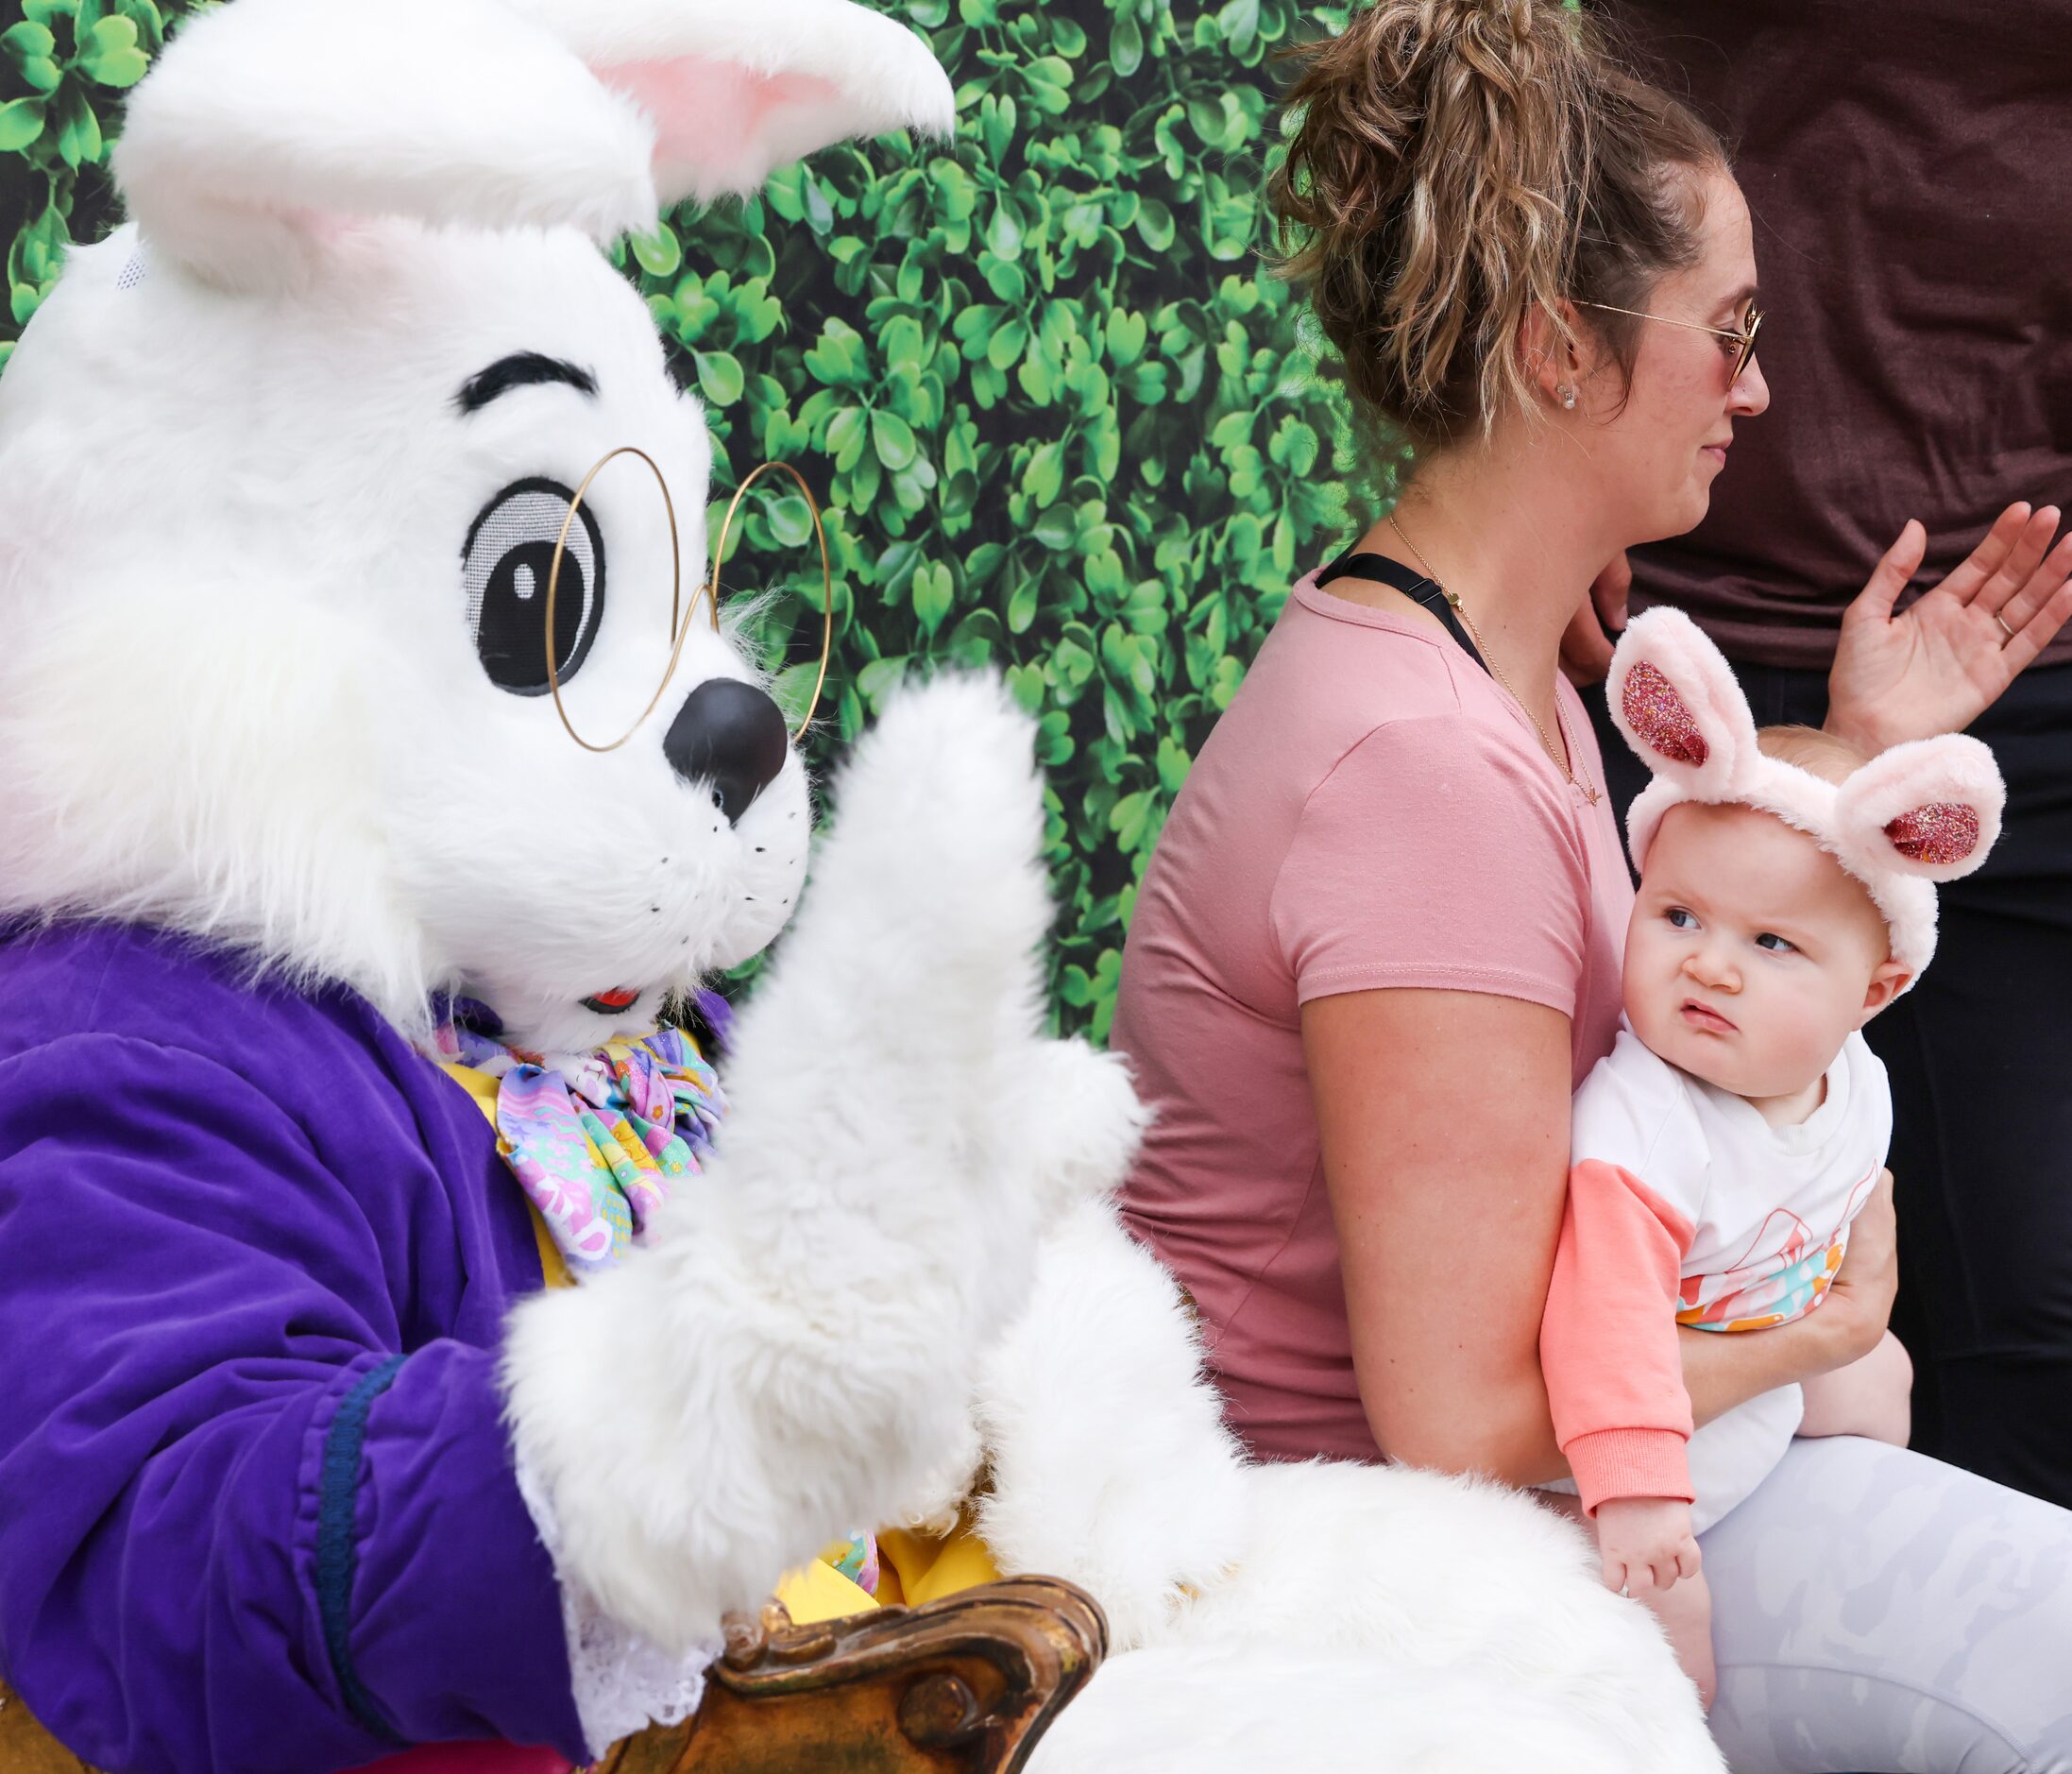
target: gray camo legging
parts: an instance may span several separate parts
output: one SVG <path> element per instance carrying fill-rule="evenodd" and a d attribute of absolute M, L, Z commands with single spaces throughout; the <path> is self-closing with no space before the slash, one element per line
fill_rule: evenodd
<path fill-rule="evenodd" d="M 1773 1475 L 1700 1539 L 1712 1595 L 1719 1695 L 1710 1724 L 1737 1774 L 2072 1774 L 2072 1513 L 1918 1455 L 1856 1438 L 1795 1441 Z"/>

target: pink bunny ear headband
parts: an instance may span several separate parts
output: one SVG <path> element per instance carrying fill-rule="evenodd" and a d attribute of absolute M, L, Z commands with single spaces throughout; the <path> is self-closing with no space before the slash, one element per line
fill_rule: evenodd
<path fill-rule="evenodd" d="M 1655 776 L 1627 814 L 1628 844 L 1637 869 L 1640 867 L 1667 810 L 1683 802 L 1744 805 L 1771 814 L 1815 839 L 1868 893 L 1888 924 L 1893 957 L 1915 979 L 1929 963 L 1936 947 L 1937 903 L 1933 883 L 1967 876 L 1982 864 L 2000 829 L 2006 790 L 1990 749 L 1975 739 L 1956 734 L 1899 744 L 1864 764 L 1838 785 L 1760 751 L 1751 709 L 1727 660 L 1681 611 L 1657 606 L 1632 621 L 1614 652 L 1607 687 L 1610 710 L 1622 733 Z"/>

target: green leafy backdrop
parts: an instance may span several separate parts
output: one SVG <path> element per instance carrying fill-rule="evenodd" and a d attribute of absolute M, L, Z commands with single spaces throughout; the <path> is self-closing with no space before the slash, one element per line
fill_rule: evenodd
<path fill-rule="evenodd" d="M 1038 721 L 1050 790 L 1048 848 L 1061 911 L 1052 985 L 1061 1023 L 1105 1035 L 1135 886 L 1195 751 L 1233 691 L 1294 576 L 1340 542 L 1364 494 L 1341 408 L 1284 289 L 1266 268 L 1260 189 L 1276 140 L 1269 54 L 1298 29 L 1335 28 L 1346 10 L 1275 0 L 878 0 L 925 34 L 957 83 L 955 143 L 888 141 L 834 148 L 773 179 L 759 200 L 681 213 L 620 254 L 713 418 L 719 499 L 765 454 L 794 463 L 824 500 L 836 569 L 837 654 L 816 746 L 823 760 L 855 734 L 905 674 L 948 661 L 996 665 Z M 0 361 L 56 276 L 66 240 L 96 238 L 114 219 L 104 168 L 125 91 L 192 7 L 181 0 L 24 0 L 0 35 L 0 228 L 7 229 L 9 309 Z M 779 588 L 761 626 L 790 695 L 808 687 L 821 620 L 807 509 L 783 476 L 756 484 L 725 583 Z"/>

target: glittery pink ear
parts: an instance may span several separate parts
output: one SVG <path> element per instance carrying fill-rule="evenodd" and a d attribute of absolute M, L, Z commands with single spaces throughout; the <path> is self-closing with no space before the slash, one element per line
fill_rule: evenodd
<path fill-rule="evenodd" d="M 1897 852 L 1908 861 L 1942 867 L 1970 861 L 1979 846 L 1981 821 L 1976 810 L 1960 803 L 1935 803 L 1905 812 L 1886 825 L 1884 831 Z"/>
<path fill-rule="evenodd" d="M 1982 864 L 2000 830 L 2006 791 L 1991 751 L 1978 740 L 1959 735 L 1906 743 L 1887 751 L 1852 775 L 1839 789 L 1835 807 L 1843 861 L 1860 873 L 1869 869 L 1947 881 L 1967 875 Z"/>
<path fill-rule="evenodd" d="M 1621 689 L 1621 705 L 1626 729 L 1640 745 L 1669 760 L 1701 767 L 1707 760 L 1709 749 L 1692 715 L 1667 677 L 1649 660 L 1641 659 L 1626 674 Z"/>
<path fill-rule="evenodd" d="M 1725 798 L 1757 749 L 1754 721 L 1732 670 L 1710 640 L 1681 612 L 1665 606 L 1648 610 L 1632 621 L 1615 651 L 1607 689 L 1612 717 L 1637 754 L 1657 775 L 1671 778 L 1687 793 L 1703 799 Z"/>

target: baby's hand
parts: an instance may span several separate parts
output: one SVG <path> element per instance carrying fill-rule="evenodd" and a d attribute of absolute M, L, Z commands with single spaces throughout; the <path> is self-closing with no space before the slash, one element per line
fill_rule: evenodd
<path fill-rule="evenodd" d="M 1680 1578 L 1698 1575 L 1702 1556 L 1692 1530 L 1690 1506 L 1681 1500 L 1649 1497 L 1606 1499 L 1597 1510 L 1595 1521 L 1605 1585 L 1618 1593 L 1635 1595 L 1650 1589 L 1667 1590 Z"/>

